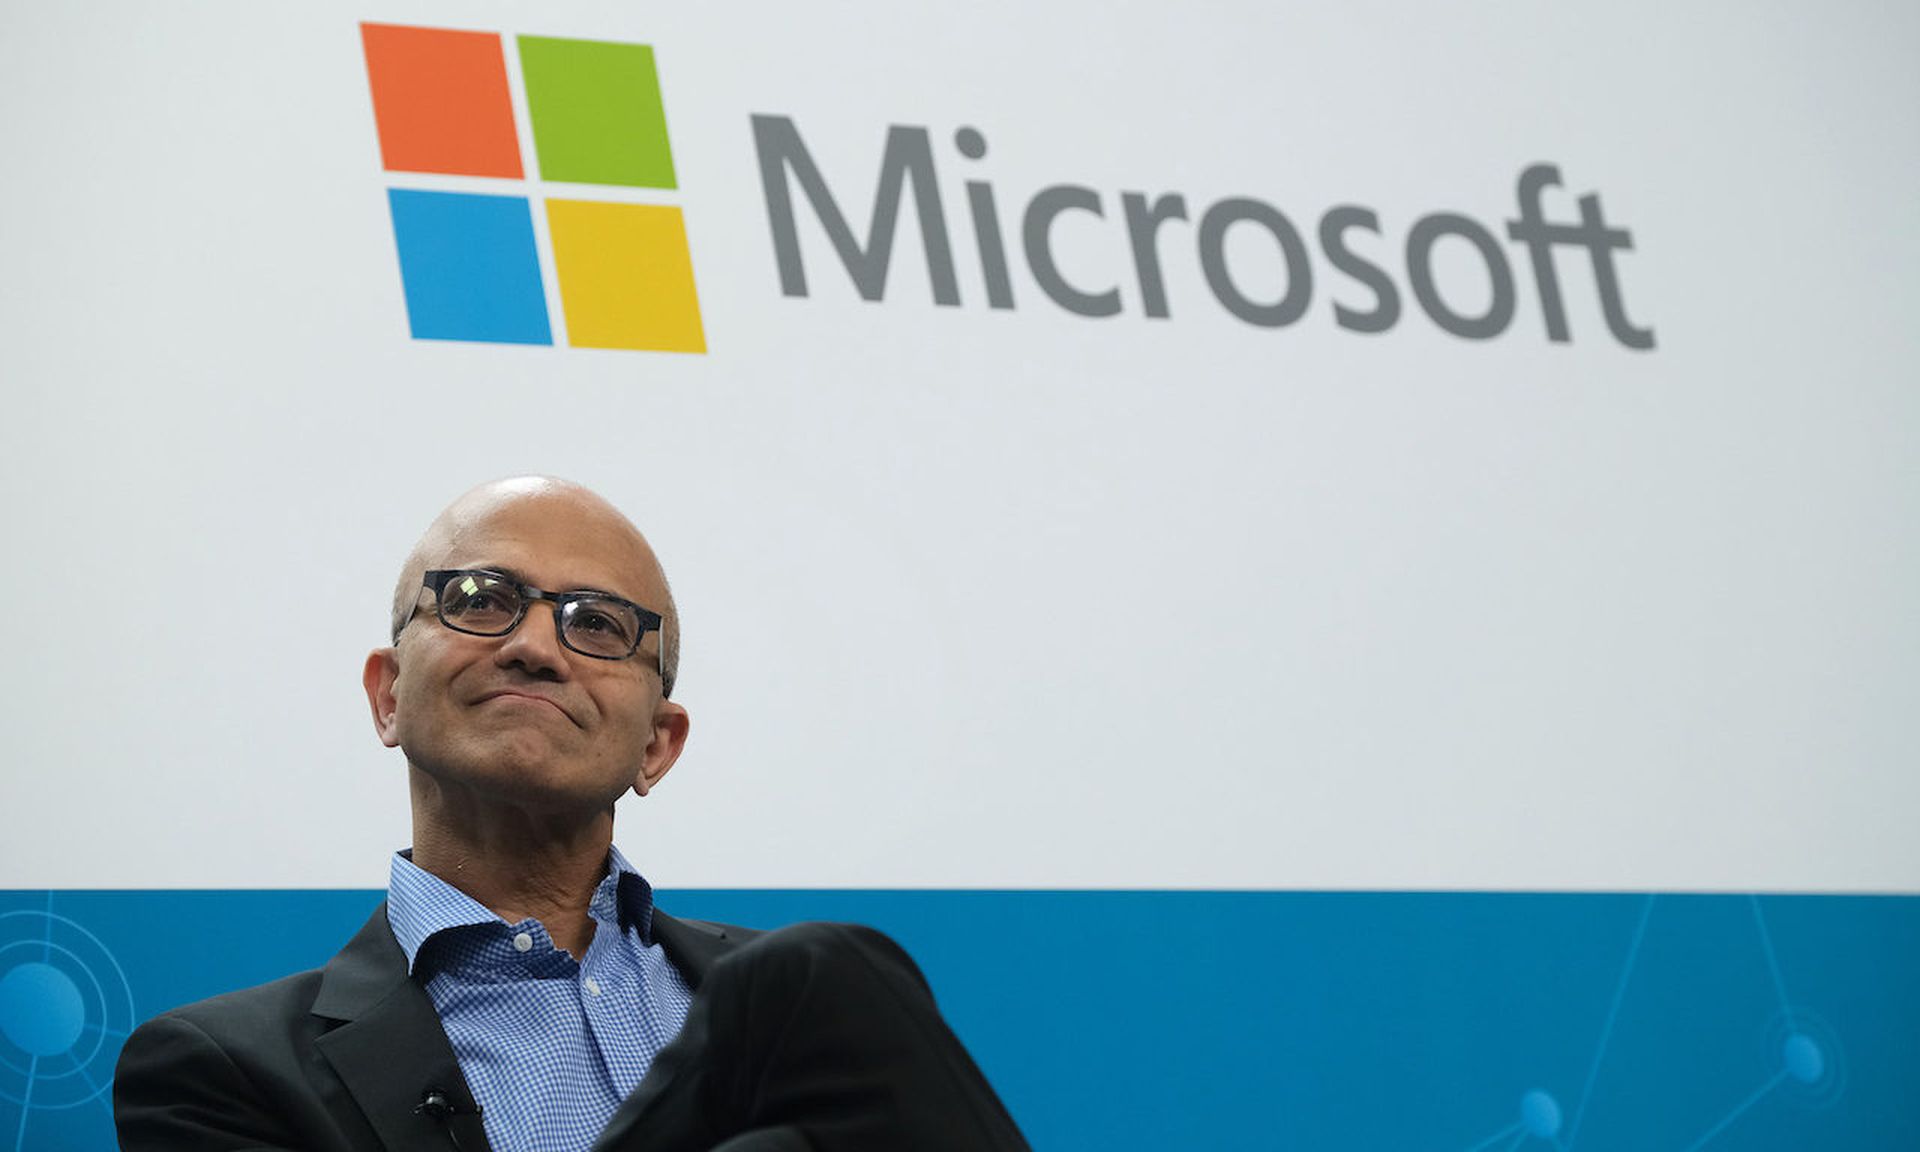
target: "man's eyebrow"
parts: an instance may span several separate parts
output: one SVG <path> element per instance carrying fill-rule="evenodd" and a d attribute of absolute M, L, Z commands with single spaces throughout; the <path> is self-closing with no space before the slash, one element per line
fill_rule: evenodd
<path fill-rule="evenodd" d="M 481 563 L 464 570 L 484 571 L 503 576 L 515 584 L 533 586 L 537 587 L 520 572 L 510 566 Z M 627 598 L 616 592 L 593 587 L 582 586 L 567 589 L 547 590 L 562 594 L 583 593 L 610 597 L 623 600 Z"/>
<path fill-rule="evenodd" d="M 509 566 L 480 562 L 472 564 L 460 566 L 457 571 L 483 572 L 503 577 L 517 584 L 529 584 L 523 574 Z"/>

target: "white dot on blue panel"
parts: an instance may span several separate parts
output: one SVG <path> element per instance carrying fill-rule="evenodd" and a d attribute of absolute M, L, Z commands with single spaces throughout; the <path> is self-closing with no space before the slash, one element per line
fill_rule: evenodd
<path fill-rule="evenodd" d="M 1561 1111 L 1555 1099 L 1547 1092 L 1535 1090 L 1527 1093 L 1521 1098 L 1521 1121 L 1529 1133 L 1539 1138 L 1550 1138 L 1558 1133 L 1562 1120 Z"/>
<path fill-rule="evenodd" d="M 1819 1080 L 1824 1071 L 1825 1062 L 1824 1053 L 1816 1042 L 1804 1033 L 1795 1033 L 1787 1038 L 1783 1046 L 1782 1058 L 1786 1073 L 1801 1083 L 1812 1083 Z"/>

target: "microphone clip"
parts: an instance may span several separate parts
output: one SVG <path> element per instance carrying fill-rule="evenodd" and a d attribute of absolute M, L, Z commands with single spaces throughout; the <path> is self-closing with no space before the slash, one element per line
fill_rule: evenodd
<path fill-rule="evenodd" d="M 443 1122 L 454 1115 L 480 1115 L 482 1110 L 480 1106 L 465 1107 L 456 1102 L 446 1090 L 435 1087 L 429 1087 L 423 1093 L 419 1103 L 413 1110 L 414 1114 L 427 1116 Z"/>

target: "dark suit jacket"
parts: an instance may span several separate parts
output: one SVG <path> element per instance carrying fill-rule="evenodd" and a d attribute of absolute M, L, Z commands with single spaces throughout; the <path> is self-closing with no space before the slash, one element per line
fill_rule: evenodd
<path fill-rule="evenodd" d="M 215 1152 L 242 1149 L 296 1149 L 333 1152 L 485 1152 L 490 1146 L 444 1030 L 423 987 L 408 976 L 404 953 L 391 932 L 384 902 L 358 933 L 324 968 L 175 1009 L 139 1026 L 122 1049 L 114 1084 L 114 1110 L 123 1152 Z M 760 933 L 750 929 L 673 918 L 655 911 L 652 935 L 694 989 L 721 955 Z M 443 1120 L 415 1112 L 429 1090 L 443 1091 L 457 1113 Z"/>

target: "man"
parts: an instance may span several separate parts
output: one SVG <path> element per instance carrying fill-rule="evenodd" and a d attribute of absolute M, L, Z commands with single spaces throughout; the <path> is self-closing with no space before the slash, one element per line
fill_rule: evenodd
<path fill-rule="evenodd" d="M 124 1150 L 153 1149 L 642 1149 L 1025 1148 L 1016 1127 L 938 1015 L 918 971 L 894 944 L 870 930 L 823 924 L 770 933 L 674 919 L 653 909 L 651 889 L 612 845 L 614 802 L 629 788 L 643 796 L 671 770 L 689 735 L 688 711 L 672 699 L 680 628 L 664 572 L 645 540 L 619 511 L 583 487 L 544 478 L 519 478 L 475 488 L 440 514 L 405 561 L 394 600 L 392 644 L 369 655 L 362 676 L 378 737 L 408 762 L 414 847 L 393 857 L 387 901 L 326 968 L 175 1010 L 142 1025 L 127 1042 L 115 1080 L 115 1113 Z"/>

